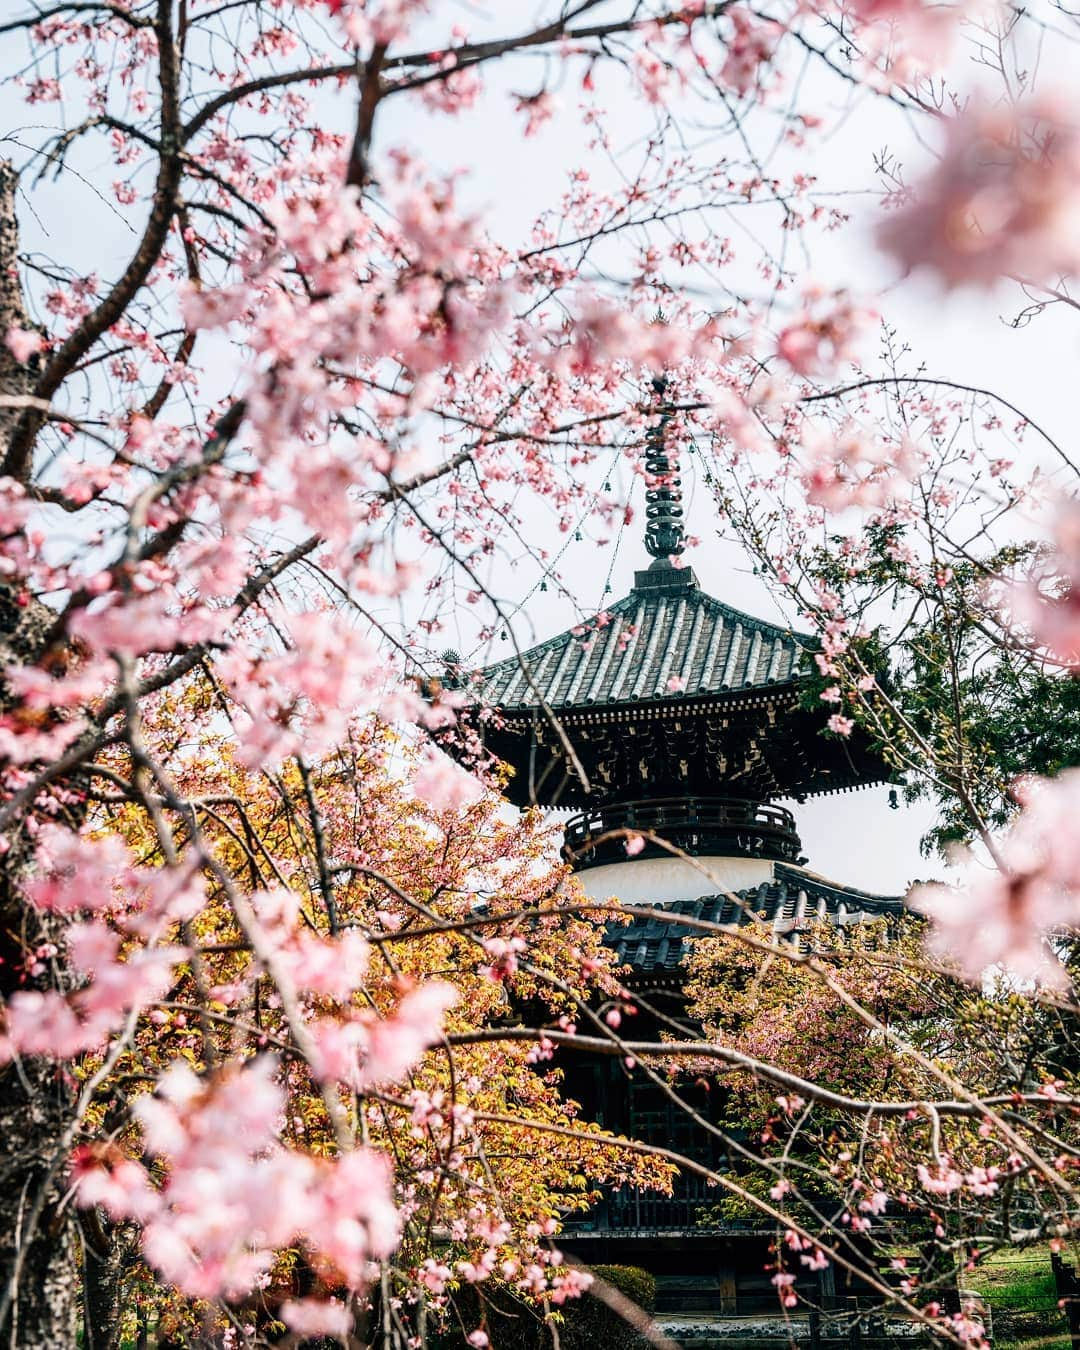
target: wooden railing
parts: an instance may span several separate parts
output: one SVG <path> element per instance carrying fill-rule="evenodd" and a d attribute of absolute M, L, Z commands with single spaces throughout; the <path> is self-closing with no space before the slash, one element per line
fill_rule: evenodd
<path fill-rule="evenodd" d="M 761 1229 L 760 1220 L 722 1219 L 719 1214 L 719 1192 L 702 1178 L 683 1173 L 675 1179 L 673 1193 L 667 1196 L 654 1190 L 626 1186 L 605 1191 L 597 1205 L 586 1213 L 569 1215 L 566 1220 L 566 1232 L 610 1237 L 649 1234 L 684 1234 L 725 1233 L 745 1235 Z"/>
<path fill-rule="evenodd" d="M 636 800 L 602 805 L 569 819 L 565 828 L 564 856 L 579 868 L 626 859 L 626 832 L 650 833 L 692 855 L 712 854 L 756 857 L 795 862 L 802 846 L 791 813 L 780 807 L 745 799 L 725 797 L 686 797 Z M 660 855 L 668 851 L 647 838 L 645 846 L 636 856 Z"/>

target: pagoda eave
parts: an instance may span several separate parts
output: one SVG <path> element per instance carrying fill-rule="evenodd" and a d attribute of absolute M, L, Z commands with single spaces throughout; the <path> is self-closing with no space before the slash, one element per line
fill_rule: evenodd
<path fill-rule="evenodd" d="M 682 698 L 670 695 L 615 703 L 579 703 L 559 707 L 530 704 L 475 706 L 467 711 L 471 720 L 483 723 L 501 723 L 505 726 L 527 730 L 540 723 L 551 724 L 553 719 L 565 725 L 642 722 L 658 719 L 674 720 L 683 717 L 697 717 L 714 711 L 731 714 L 774 705 L 785 710 L 797 707 L 801 694 L 801 680 L 791 680 L 766 686 L 695 693 L 687 691 Z"/>
<path fill-rule="evenodd" d="M 691 704 L 656 705 L 654 716 L 644 716 L 640 707 L 591 713 L 580 710 L 557 715 L 557 723 L 537 709 L 527 717 L 491 715 L 475 723 L 489 752 L 515 769 L 506 791 L 513 804 L 588 809 L 601 802 L 635 801 L 647 796 L 700 798 L 725 795 L 765 802 L 788 798 L 800 799 L 889 781 L 893 775 L 864 734 L 857 729 L 846 739 L 824 735 L 821 714 L 798 707 L 794 690 L 781 703 L 754 695 L 732 700 L 710 698 Z"/>

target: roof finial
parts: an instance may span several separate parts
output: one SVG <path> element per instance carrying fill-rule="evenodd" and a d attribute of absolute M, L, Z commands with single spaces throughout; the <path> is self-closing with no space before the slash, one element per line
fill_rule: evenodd
<path fill-rule="evenodd" d="M 666 433 L 673 413 L 664 397 L 669 383 L 663 375 L 654 378 L 652 384 L 658 398 L 660 419 L 648 432 L 646 440 L 645 463 L 647 481 L 657 484 L 646 488 L 646 522 L 645 543 L 647 551 L 659 562 L 681 554 L 685 547 L 681 483 L 666 452 Z"/>

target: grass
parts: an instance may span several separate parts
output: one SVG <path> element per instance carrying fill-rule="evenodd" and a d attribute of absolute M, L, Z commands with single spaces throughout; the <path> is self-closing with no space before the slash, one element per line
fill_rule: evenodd
<path fill-rule="evenodd" d="M 996 1252 L 975 1270 L 962 1275 L 962 1286 L 983 1294 L 993 1310 L 995 1350 L 1072 1350 L 1064 1315 L 1057 1305 L 1057 1292 L 1051 1267 L 1049 1247 L 1045 1245 L 1024 1249 L 1008 1249 Z"/>

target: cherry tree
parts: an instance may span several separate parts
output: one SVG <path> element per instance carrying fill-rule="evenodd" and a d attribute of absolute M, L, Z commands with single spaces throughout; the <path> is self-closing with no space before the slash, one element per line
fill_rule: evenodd
<path fill-rule="evenodd" d="M 73 1346 L 81 1307 L 85 1344 L 115 1344 L 135 1270 L 156 1282 L 173 1325 L 234 1345 L 319 1335 L 421 1341 L 454 1282 L 509 1281 L 548 1316 L 589 1282 L 559 1256 L 556 1193 L 574 1172 L 664 1187 L 683 1158 L 580 1122 L 544 1063 L 562 1045 L 643 1063 L 658 1081 L 672 1058 L 724 1059 L 760 1074 L 790 1103 L 820 1100 L 856 1119 L 914 1111 L 911 1101 L 830 1095 L 810 1069 L 714 1039 L 639 1045 L 618 1030 L 628 999 L 598 942 L 606 912 L 581 900 L 538 820 L 506 823 L 492 794 L 500 771 L 460 746 L 486 788 L 428 741 L 456 726 L 458 698 L 430 679 L 452 610 L 472 610 L 480 643 L 506 622 L 499 558 L 548 569 L 552 535 L 616 527 L 633 509 L 603 471 L 617 461 L 632 483 L 663 370 L 673 450 L 708 445 L 706 473 L 728 518 L 824 636 L 820 667 L 835 736 L 863 719 L 892 747 L 898 766 L 953 791 L 998 870 L 978 891 L 921 900 L 963 942 L 989 906 L 996 922 L 974 957 L 1044 975 L 1045 935 L 1075 922 L 1076 855 L 1060 848 L 1073 779 L 1029 789 L 1029 809 L 1002 844 L 962 769 L 877 678 L 859 606 L 835 578 L 837 559 L 865 578 L 866 543 L 821 532 L 852 511 L 921 595 L 950 581 L 967 516 L 998 494 L 1031 504 L 1040 485 L 991 454 L 990 493 L 949 432 L 979 391 L 942 398 L 917 378 L 891 418 L 879 397 L 908 378 L 849 370 L 873 307 L 798 274 L 787 246 L 844 225 L 845 212 L 797 161 L 824 121 L 814 98 L 839 87 L 884 111 L 946 126 L 939 167 L 913 186 L 891 179 L 882 239 L 905 269 L 932 268 L 946 286 L 1012 275 L 1042 304 L 1069 304 L 1076 133 L 1067 110 L 1044 98 L 954 112 L 931 63 L 964 35 L 959 10 L 904 0 L 819 5 L 545 3 L 530 23 L 452 17 L 419 0 L 33 0 L 0 21 L 23 111 L 0 176 L 0 364 L 4 1027 L 0 1113 L 9 1147 L 0 1209 L 6 1269 L 0 1324 L 18 1346 Z M 489 105 L 526 141 L 569 119 L 574 135 L 561 193 L 521 237 L 499 231 L 453 163 L 428 162 L 399 128 L 399 107 L 439 128 Z M 996 640 L 1071 669 L 1076 663 L 1075 520 L 1062 506 L 1057 543 L 988 569 Z M 1055 1233 L 1076 1213 L 1047 1109 L 1070 1119 L 1071 1088 L 1018 1085 L 1029 1131 L 923 1054 L 918 1083 L 933 1112 L 966 1121 L 1056 1192 Z M 843 1231 L 812 1232 L 773 1197 L 741 1188 L 812 1261 L 856 1261 Z M 1000 1184 L 932 1138 L 922 1161 L 928 1191 Z M 880 1291 L 954 1344 L 978 1338 L 962 1319 L 920 1301 L 911 1282 Z M 783 950 L 871 1028 L 877 1020 L 818 958 L 791 944 Z M 122 257 L 70 226 L 79 209 L 132 231 Z M 491 1139 L 517 1151 L 540 1139 L 546 1174 L 487 1166 Z M 66 217 L 70 256 L 52 256 L 38 201 Z M 976 16 L 973 31 L 1006 40 L 1017 17 Z M 496 1052 L 505 1077 L 500 1096 L 477 1067 Z M 504 1005 L 537 1010 L 509 1026 Z M 760 516 L 782 488 L 787 509 Z"/>

